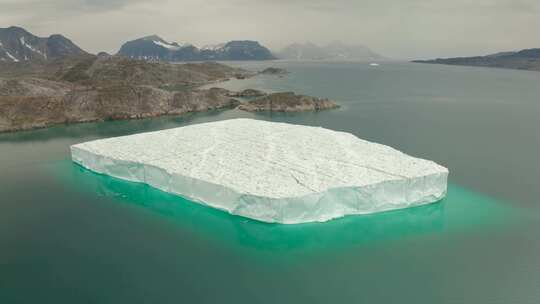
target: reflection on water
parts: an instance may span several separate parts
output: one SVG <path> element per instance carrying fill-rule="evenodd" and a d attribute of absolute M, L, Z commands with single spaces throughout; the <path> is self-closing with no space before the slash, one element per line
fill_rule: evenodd
<path fill-rule="evenodd" d="M 137 205 L 173 220 L 183 229 L 188 229 L 196 233 L 200 233 L 214 241 L 236 247 L 261 251 L 295 253 L 320 253 L 325 250 L 333 250 L 348 247 L 425 235 L 441 234 L 481 225 L 502 224 L 503 214 L 505 223 L 509 223 L 513 220 L 511 214 L 504 205 L 498 203 L 489 198 L 471 192 L 451 184 L 447 198 L 438 203 L 413 208 L 363 216 L 350 216 L 324 223 L 314 223 L 295 225 L 268 224 L 233 215 L 195 203 L 181 197 L 163 192 L 147 185 L 130 182 L 95 173 L 68 161 L 57 164 L 55 172 L 68 183 L 89 195 L 97 195 L 109 198 L 125 203 Z"/>

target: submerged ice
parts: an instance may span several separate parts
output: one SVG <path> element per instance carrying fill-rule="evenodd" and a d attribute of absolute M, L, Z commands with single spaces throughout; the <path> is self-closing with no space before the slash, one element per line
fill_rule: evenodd
<path fill-rule="evenodd" d="M 372 213 L 432 203 L 440 200 L 446 195 L 448 170 L 434 162 L 409 156 L 390 147 L 362 140 L 351 134 L 322 128 L 247 119 L 236 119 L 217 122 L 200 124 L 172 129 L 93 141 L 71 146 L 72 161 L 96 172 L 131 181 L 144 183 L 164 191 L 186 197 L 194 201 L 238 215 L 262 221 L 289 224 L 312 222 L 321 222 L 347 215 Z"/>

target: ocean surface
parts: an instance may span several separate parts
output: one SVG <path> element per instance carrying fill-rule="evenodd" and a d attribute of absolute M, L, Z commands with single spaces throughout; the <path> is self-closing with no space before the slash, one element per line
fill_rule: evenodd
<path fill-rule="evenodd" d="M 417 303 L 540 304 L 540 72 L 399 63 L 383 63 L 376 68 L 367 63 L 267 62 L 231 63 L 252 70 L 273 66 L 287 68 L 291 73 L 285 77 L 260 76 L 247 80 L 236 80 L 214 85 L 232 89 L 256 88 L 271 91 L 289 91 L 334 99 L 343 106 L 337 110 L 299 114 L 253 114 L 234 110 L 132 121 L 119 121 L 61 126 L 40 130 L 0 135 L 0 303 Z M 350 132 L 364 139 L 392 146 L 412 155 L 433 160 L 448 167 L 451 173 L 448 197 L 440 203 L 404 210 L 365 216 L 352 216 L 326 223 L 285 226 L 265 224 L 224 213 L 148 187 L 93 173 L 71 163 L 69 145 L 90 140 L 238 117 L 245 117 L 318 126 Z"/>

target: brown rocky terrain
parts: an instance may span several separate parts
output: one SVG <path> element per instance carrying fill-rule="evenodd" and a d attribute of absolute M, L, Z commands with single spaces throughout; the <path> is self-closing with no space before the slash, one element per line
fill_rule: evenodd
<path fill-rule="evenodd" d="M 248 98 L 254 98 L 264 96 L 268 94 L 264 92 L 259 90 L 253 89 L 246 89 L 239 92 L 233 92 L 229 94 L 231 97 Z"/>
<path fill-rule="evenodd" d="M 102 56 L 84 55 L 45 61 L 34 61 L 0 64 L 0 132 L 27 130 L 61 124 L 123 119 L 135 119 L 165 115 L 178 115 L 190 112 L 199 112 L 217 109 L 238 107 L 246 111 L 272 111 L 287 112 L 316 111 L 338 107 L 333 101 L 289 93 L 268 94 L 258 90 L 251 89 L 235 92 L 217 88 L 199 90 L 200 86 L 233 78 L 243 79 L 257 74 L 240 69 L 213 62 L 180 64 L 160 63 L 153 63 L 116 56 Z M 242 103 L 235 98 L 252 100 Z"/>
<path fill-rule="evenodd" d="M 265 111 L 272 112 L 292 112 L 315 111 L 338 108 L 339 106 L 335 102 L 328 99 L 324 99 L 302 95 L 297 95 L 292 92 L 285 92 L 281 93 L 273 93 L 242 104 L 238 106 L 238 109 L 253 112 Z"/>
<path fill-rule="evenodd" d="M 282 68 L 270 67 L 261 71 L 260 74 L 269 75 L 285 75 L 289 73 L 288 71 Z"/>
<path fill-rule="evenodd" d="M 117 85 L 94 88 L 82 86 L 67 86 L 61 83 L 43 82 L 39 90 L 47 94 L 36 94 L 37 90 L 27 90 L 26 93 L 13 96 L 0 96 L 0 132 L 24 130 L 46 127 L 58 124 L 123 119 L 135 119 L 165 115 L 175 115 L 237 106 L 239 101 L 227 96 L 228 91 L 215 88 L 207 90 L 192 90 L 172 92 L 149 86 Z M 42 80 L 32 79 L 30 80 L 16 80 L 18 87 L 33 86 Z M 51 94 L 52 88 L 61 88 Z M 4 91 L 5 87 L 0 86 L 0 91 Z"/>
<path fill-rule="evenodd" d="M 106 120 L 143 118 L 164 115 L 174 115 L 236 106 L 238 102 L 228 94 L 232 93 L 222 89 L 196 90 L 198 86 L 239 76 L 248 77 L 253 73 L 216 63 L 182 64 L 151 63 L 113 56 L 89 56 L 91 55 L 44 62 L 5 63 L 0 68 L 0 132 L 24 130 L 45 127 L 57 124 Z"/>
<path fill-rule="evenodd" d="M 157 86 L 174 84 L 179 85 L 199 85 L 231 78 L 246 78 L 254 75 L 254 73 L 213 62 L 177 64 L 141 61 L 118 56 L 105 56 L 83 55 L 84 56 L 68 57 L 42 62 L 31 61 L 25 62 L 0 62 L 0 78 L 27 77 L 33 77 L 57 81 L 64 81 L 87 85 L 107 85 L 113 82 L 122 82 L 134 85 L 150 85 Z"/>

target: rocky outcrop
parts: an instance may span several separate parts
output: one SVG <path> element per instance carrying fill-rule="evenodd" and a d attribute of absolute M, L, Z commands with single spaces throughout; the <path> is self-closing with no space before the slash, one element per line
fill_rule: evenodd
<path fill-rule="evenodd" d="M 45 62 L 34 62 L 14 63 L 0 62 L 0 77 L 8 78 L 19 77 L 30 77 L 90 85 L 106 85 L 116 82 L 120 82 L 141 85 L 161 86 L 166 85 L 195 85 L 224 80 L 231 78 L 248 78 L 256 73 L 214 62 L 177 64 L 161 63 L 154 63 L 117 56 L 104 56 L 84 55 L 61 58 Z"/>
<path fill-rule="evenodd" d="M 265 96 L 268 94 L 264 92 L 259 90 L 253 89 L 245 89 L 245 90 L 238 92 L 233 92 L 229 93 L 229 96 L 233 97 L 244 98 L 255 98 Z"/>
<path fill-rule="evenodd" d="M 117 56 L 105 57 L 97 57 L 93 56 L 79 62 L 60 67 L 54 74 L 56 80 L 90 84 L 107 84 L 119 82 L 128 83 L 134 85 L 149 85 L 154 86 L 173 85 L 195 85 L 218 81 L 231 78 L 250 77 L 253 73 L 214 62 L 176 64 L 162 63 L 154 63 L 126 58 Z"/>
<path fill-rule="evenodd" d="M 288 71 L 285 69 L 281 68 L 269 67 L 260 72 L 260 74 L 267 75 L 284 75 L 288 74 Z"/>
<path fill-rule="evenodd" d="M 175 115 L 237 106 L 239 102 L 231 96 L 229 91 L 215 88 L 207 90 L 196 89 L 201 85 L 224 80 L 235 77 L 251 77 L 254 73 L 212 62 L 182 64 L 152 63 L 115 56 L 87 56 L 65 58 L 44 63 L 10 63 L 1 65 L 0 77 L 0 132 L 23 130 L 46 127 L 56 124 L 121 119 L 133 119 L 166 115 Z"/>
<path fill-rule="evenodd" d="M 292 92 L 284 92 L 282 93 L 275 93 L 241 104 L 238 109 L 251 112 L 267 111 L 268 112 L 293 112 L 316 111 L 338 108 L 339 107 L 335 102 L 328 99 L 324 99 L 302 95 L 297 95 Z"/>
<path fill-rule="evenodd" d="M 71 90 L 75 86 L 72 84 L 52 81 L 43 79 L 33 78 L 27 78 L 23 79 L 0 79 L 0 96 L 12 96 L 35 97 L 46 96 L 51 97 L 64 95 Z"/>
<path fill-rule="evenodd" d="M 130 119 L 135 119 L 165 115 L 177 115 L 192 112 L 198 112 L 237 106 L 238 101 L 228 96 L 229 91 L 215 88 L 207 90 L 191 90 L 183 92 L 172 92 L 159 89 L 151 86 L 119 84 L 104 87 L 94 88 L 74 85 L 70 86 L 63 83 L 32 79 L 28 80 L 0 80 L 0 132 L 24 130 L 47 127 L 58 124 L 109 120 Z"/>

